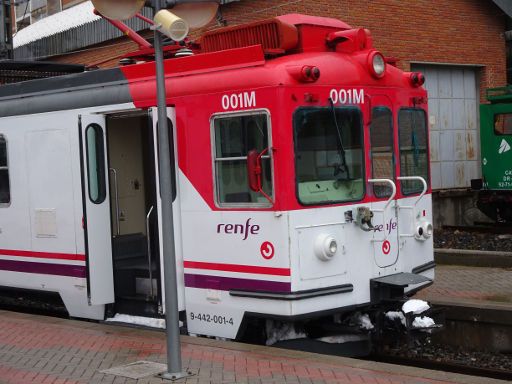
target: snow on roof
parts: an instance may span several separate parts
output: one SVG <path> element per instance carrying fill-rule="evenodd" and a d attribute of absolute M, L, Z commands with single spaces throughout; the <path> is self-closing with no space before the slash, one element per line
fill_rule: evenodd
<path fill-rule="evenodd" d="M 13 37 L 13 42 L 14 48 L 22 46 L 43 38 L 57 34 L 94 21 L 100 19 L 101 17 L 93 13 L 94 7 L 90 1 L 88 1 L 75 6 L 42 19 L 17 32 Z"/>

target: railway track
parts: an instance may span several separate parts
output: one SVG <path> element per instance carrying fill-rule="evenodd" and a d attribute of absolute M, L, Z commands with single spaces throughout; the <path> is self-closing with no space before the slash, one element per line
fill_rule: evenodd
<path fill-rule="evenodd" d="M 447 360 L 438 361 L 434 359 L 423 357 L 412 357 L 387 354 L 376 354 L 370 356 L 367 360 L 415 367 L 440 371 L 449 372 L 481 377 L 505 380 L 512 380 L 512 370 L 508 369 L 503 369 L 483 367 L 474 366 L 469 364 L 463 364 L 459 362 Z M 512 356 L 509 356 L 509 357 L 512 362 Z"/>
<path fill-rule="evenodd" d="M 472 226 L 459 226 L 443 225 L 441 228 L 444 230 L 451 231 L 455 232 L 456 230 L 466 232 L 476 232 L 490 234 L 508 234 L 512 233 L 512 225 L 509 223 L 491 223 L 479 222 Z"/>

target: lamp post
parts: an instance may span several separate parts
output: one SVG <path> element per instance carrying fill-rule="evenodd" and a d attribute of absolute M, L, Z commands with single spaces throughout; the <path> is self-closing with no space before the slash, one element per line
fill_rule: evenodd
<path fill-rule="evenodd" d="M 144 5 L 152 7 L 154 11 L 154 43 L 158 117 L 157 132 L 159 155 L 159 174 L 162 216 L 162 240 L 166 330 L 167 362 L 167 372 L 158 375 L 164 379 L 175 380 L 192 375 L 188 372 L 182 372 L 182 365 L 179 326 L 179 313 L 176 278 L 176 263 L 174 233 L 172 199 L 172 186 L 168 120 L 163 52 L 162 33 L 177 41 L 183 40 L 188 32 L 189 25 L 196 28 L 204 25 L 210 21 L 216 13 L 220 0 L 91 0 L 94 6 L 102 15 L 115 20 L 126 20 L 136 15 Z M 178 15 L 163 10 L 171 7 Z"/>
<path fill-rule="evenodd" d="M 167 114 L 167 107 L 162 38 L 161 33 L 155 28 L 154 39 L 156 77 L 158 121 L 157 126 L 157 131 L 159 154 L 159 174 L 162 211 L 162 220 L 163 266 L 165 306 L 167 356 L 167 372 L 160 374 L 161 378 L 172 380 L 176 380 L 190 375 L 190 373 L 182 371 L 182 366 L 178 311 L 179 313 L 176 280 L 176 264 L 172 200 L 172 186 L 170 162 L 169 133 Z M 154 15 L 161 10 L 165 4 L 165 0 L 153 0 Z"/>

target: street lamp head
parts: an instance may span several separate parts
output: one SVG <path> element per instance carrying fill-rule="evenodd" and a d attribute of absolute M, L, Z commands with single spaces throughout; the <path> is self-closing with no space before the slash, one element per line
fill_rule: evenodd
<path fill-rule="evenodd" d="M 199 28 L 209 23 L 216 15 L 219 5 L 219 1 L 188 1 L 185 0 L 181 1 L 177 1 L 175 6 L 172 7 L 172 12 L 179 17 L 186 21 L 191 29 Z"/>
<path fill-rule="evenodd" d="M 177 42 L 184 40 L 187 35 L 189 31 L 189 26 L 187 22 L 168 10 L 161 10 L 155 14 L 154 21 L 154 28 L 163 34 L 167 36 L 173 40 Z"/>
<path fill-rule="evenodd" d="M 145 0 L 91 0 L 96 10 L 104 16 L 114 20 L 124 20 L 129 19 L 134 16 L 143 8 L 145 4 Z"/>

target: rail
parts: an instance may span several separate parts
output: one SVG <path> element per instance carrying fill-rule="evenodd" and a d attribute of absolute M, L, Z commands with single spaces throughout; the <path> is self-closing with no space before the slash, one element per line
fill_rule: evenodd
<path fill-rule="evenodd" d="M 372 209 L 373 212 L 382 212 L 384 225 L 385 227 L 387 221 L 386 218 L 386 212 L 387 208 L 392 201 L 393 201 L 396 194 L 396 184 L 390 179 L 370 179 L 369 178 L 368 183 L 387 183 L 391 185 L 392 191 L 392 192 L 389 198 L 386 202 L 383 209 Z M 384 238 L 382 239 L 372 239 L 372 242 L 376 242 L 385 241 L 387 238 L 387 231 L 384 231 Z"/>
<path fill-rule="evenodd" d="M 417 199 L 412 206 L 398 206 L 398 209 L 412 209 L 412 220 L 413 232 L 399 235 L 401 237 L 415 237 L 415 220 L 417 216 L 416 213 L 416 207 L 419 202 L 423 197 L 428 190 L 428 186 L 424 178 L 420 176 L 404 176 L 400 177 L 397 177 L 397 180 L 414 180 L 421 181 L 423 185 L 423 189 L 421 193 Z"/>
<path fill-rule="evenodd" d="M 151 242 L 150 229 L 149 220 L 152 212 L 154 208 L 155 207 L 151 206 L 146 216 L 146 230 L 147 242 L 148 264 L 149 281 L 150 291 L 150 298 L 154 298 L 153 281 L 152 270 L 151 249 Z"/>
<path fill-rule="evenodd" d="M 118 183 L 117 170 L 114 168 L 109 168 L 109 172 L 113 173 L 114 189 L 115 202 L 116 220 L 116 235 L 119 236 L 120 234 L 120 220 L 119 216 L 120 216 L 119 204 L 118 187 Z"/>

